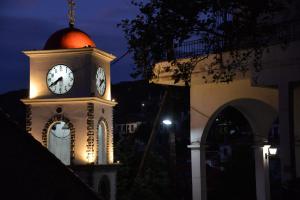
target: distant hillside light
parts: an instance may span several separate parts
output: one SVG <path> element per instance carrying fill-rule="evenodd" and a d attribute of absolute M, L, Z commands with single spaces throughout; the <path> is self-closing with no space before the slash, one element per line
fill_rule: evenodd
<path fill-rule="evenodd" d="M 168 125 L 166 126 L 172 125 L 172 121 L 169 119 L 165 119 L 162 121 L 164 125 Z"/>

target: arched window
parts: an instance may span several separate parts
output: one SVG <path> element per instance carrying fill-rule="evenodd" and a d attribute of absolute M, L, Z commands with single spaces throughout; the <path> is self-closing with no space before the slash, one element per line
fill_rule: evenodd
<path fill-rule="evenodd" d="M 71 132 L 69 126 L 63 121 L 58 121 L 56 122 L 55 122 L 49 127 L 48 132 L 48 150 L 56 156 L 62 162 L 66 165 L 70 165 L 71 157 Z"/>
<path fill-rule="evenodd" d="M 109 179 L 107 175 L 103 175 L 100 180 L 98 186 L 98 192 L 101 197 L 105 200 L 110 200 L 111 192 L 110 187 L 110 183 Z"/>
<path fill-rule="evenodd" d="M 105 123 L 102 119 L 99 124 L 98 122 L 98 135 L 97 133 L 98 139 L 98 164 L 106 164 L 107 162 L 107 128 Z"/>

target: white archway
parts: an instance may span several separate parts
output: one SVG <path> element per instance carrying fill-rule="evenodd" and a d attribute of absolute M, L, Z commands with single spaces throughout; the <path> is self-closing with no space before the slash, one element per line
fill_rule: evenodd
<path fill-rule="evenodd" d="M 203 132 L 201 139 L 200 137 L 201 144 L 205 144 L 208 132 L 214 120 L 219 113 L 227 107 L 230 106 L 236 109 L 243 114 L 243 115 L 247 120 L 249 122 L 255 137 L 255 143 L 259 145 L 263 138 L 268 138 L 268 133 L 273 123 L 278 116 L 277 111 L 271 106 L 259 100 L 247 98 L 237 99 L 223 104 L 219 106 L 209 118 L 207 118 Z"/>
<path fill-rule="evenodd" d="M 57 121 L 50 125 L 50 126 L 48 130 L 48 142 L 47 146 L 49 151 L 55 155 L 60 161 L 66 165 L 70 165 L 71 163 L 71 131 L 67 123 L 63 121 Z"/>
<path fill-rule="evenodd" d="M 253 99 L 248 99 L 236 99 L 221 105 L 214 105 L 215 111 L 209 116 L 204 116 L 199 111 L 198 115 L 202 115 L 201 120 L 197 120 L 198 124 L 197 131 L 201 130 L 201 136 L 198 140 L 199 143 L 193 144 L 193 142 L 190 146 L 192 153 L 192 159 L 199 161 L 197 162 L 193 162 L 192 171 L 195 174 L 193 178 L 193 190 L 199 192 L 193 194 L 200 197 L 201 200 L 207 200 L 206 187 L 206 171 L 205 144 L 209 130 L 216 116 L 226 107 L 230 106 L 242 113 L 249 123 L 254 134 L 254 148 L 255 162 L 256 184 L 256 192 L 257 200 L 268 200 L 270 196 L 269 187 L 268 160 L 264 157 L 265 153 L 264 142 L 267 141 L 269 131 L 275 118 L 277 117 L 277 112 L 273 107 L 259 100 Z M 192 127 L 195 128 L 194 122 L 192 120 Z M 194 112 L 198 112 L 196 109 Z"/>
<path fill-rule="evenodd" d="M 107 164 L 108 154 L 107 150 L 108 140 L 107 136 L 108 134 L 108 129 L 107 125 L 103 119 L 99 121 L 97 129 L 97 138 L 98 144 L 97 153 L 98 157 L 97 155 L 98 164 Z"/>

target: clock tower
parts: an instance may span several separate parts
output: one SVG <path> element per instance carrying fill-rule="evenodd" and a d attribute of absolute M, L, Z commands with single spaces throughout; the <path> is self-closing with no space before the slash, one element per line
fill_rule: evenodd
<path fill-rule="evenodd" d="M 26 124 L 27 131 L 46 148 L 64 164 L 77 174 L 78 176 L 105 199 L 110 200 L 114 200 L 116 191 L 116 166 L 113 155 L 113 108 L 116 104 L 111 98 L 110 63 L 116 57 L 97 48 L 88 34 L 76 28 L 70 22 L 70 27 L 59 30 L 50 36 L 42 50 L 23 51 L 29 57 L 30 65 L 30 79 L 29 98 L 22 100 L 27 107 Z"/>

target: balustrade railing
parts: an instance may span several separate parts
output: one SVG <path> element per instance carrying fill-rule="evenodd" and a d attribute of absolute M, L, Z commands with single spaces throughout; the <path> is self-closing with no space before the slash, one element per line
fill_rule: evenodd
<path fill-rule="evenodd" d="M 293 20 L 295 21 L 282 22 L 274 26 L 274 36 L 273 34 L 268 43 L 268 44 L 272 45 L 287 42 L 287 43 L 292 41 L 299 40 L 300 38 L 300 20 Z M 175 48 L 175 57 L 178 58 L 185 58 L 204 55 L 208 53 L 209 52 L 209 48 L 204 48 L 204 43 L 202 39 L 196 39 L 198 40 L 187 41 L 180 44 L 176 47 Z M 241 45 L 245 48 L 252 46 L 252 44 L 245 42 L 245 43 Z"/>

